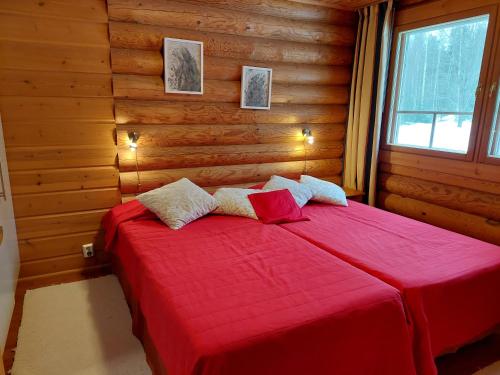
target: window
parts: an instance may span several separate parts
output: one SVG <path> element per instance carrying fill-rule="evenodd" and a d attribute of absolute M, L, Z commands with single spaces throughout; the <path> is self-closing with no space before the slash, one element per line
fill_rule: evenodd
<path fill-rule="evenodd" d="M 498 94 L 497 95 L 492 124 L 491 138 L 490 143 L 489 152 L 489 156 L 493 157 L 500 158 L 500 92 L 498 89 L 496 82 L 493 87 L 497 89 Z"/>
<path fill-rule="evenodd" d="M 388 144 L 407 147 L 442 151 L 463 154 L 468 154 L 475 108 L 489 19 L 488 15 L 474 17 L 427 27 L 412 29 L 400 32 L 398 36 L 390 109 L 388 120 Z M 492 148 L 498 152 L 498 130 Z"/>

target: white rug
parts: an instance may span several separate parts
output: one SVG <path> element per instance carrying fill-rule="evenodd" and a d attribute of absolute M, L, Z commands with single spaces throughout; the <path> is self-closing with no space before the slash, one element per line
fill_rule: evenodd
<path fill-rule="evenodd" d="M 131 332 L 131 317 L 122 290 L 115 276 L 108 276 L 100 278 L 53 286 L 28 291 L 25 296 L 23 314 L 18 340 L 18 345 L 12 370 L 12 375 L 136 375 L 151 374 L 142 346 Z"/>

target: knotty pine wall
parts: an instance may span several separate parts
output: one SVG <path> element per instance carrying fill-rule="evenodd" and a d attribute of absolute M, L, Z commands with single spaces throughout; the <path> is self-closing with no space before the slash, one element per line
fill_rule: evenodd
<path fill-rule="evenodd" d="M 138 193 L 138 183 L 134 153 L 129 150 L 127 132 L 134 130 L 140 132 L 139 147 L 137 153 L 142 192 L 185 177 L 204 187 L 245 184 L 262 181 L 275 173 L 295 178 L 305 171 L 304 154 L 301 132 L 303 127 L 311 127 L 317 143 L 307 149 L 307 173 L 340 182 L 343 164 L 342 159 L 356 28 L 355 13 L 283 0 L 197 0 L 171 1 L 149 0 L 108 0 L 111 50 L 121 185 L 123 195 Z M 205 95 L 164 94 L 162 49 L 163 37 L 204 41 L 205 63 Z M 239 109 L 241 68 L 244 64 L 273 68 L 272 107 L 270 111 Z"/>
<path fill-rule="evenodd" d="M 20 278 L 28 282 L 42 276 L 88 271 L 107 263 L 100 250 L 102 246 L 99 237 L 100 220 L 107 209 L 120 202 L 114 133 L 114 123 L 107 12 L 105 0 L 17 0 L 0 2 L 0 110 L 2 114 L 21 258 Z M 97 256 L 86 261 L 81 254 L 80 245 L 96 241 Z"/>

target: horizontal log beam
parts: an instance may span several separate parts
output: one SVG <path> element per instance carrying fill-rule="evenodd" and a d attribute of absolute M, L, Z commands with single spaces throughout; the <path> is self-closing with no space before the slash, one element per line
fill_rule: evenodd
<path fill-rule="evenodd" d="M 119 178 L 119 174 L 117 168 L 109 166 L 110 167 L 95 167 L 79 168 L 57 169 L 48 169 L 24 171 L 17 171 L 9 172 L 10 181 L 13 195 L 22 194 L 49 192 L 86 189 L 92 189 L 118 186 Z"/>
<path fill-rule="evenodd" d="M 499 245 L 500 245 L 500 237 L 499 222 L 494 222 L 483 217 L 444 207 L 402 196 L 385 192 L 381 192 L 378 196 L 378 206 L 392 212 L 418 220 L 437 226 Z"/>
<path fill-rule="evenodd" d="M 500 195 L 500 184 L 493 182 L 445 173 L 437 171 L 398 165 L 396 164 L 380 163 L 379 167 L 380 171 L 392 174 L 417 178 L 423 180 L 440 183 L 444 182 L 448 185 L 460 187 L 482 192 Z"/>
<path fill-rule="evenodd" d="M 110 72 L 109 47 L 86 47 L 70 45 L 61 45 L 37 42 L 6 41 L 2 41 L 2 47 L 0 50 L 0 69 L 18 69 L 38 71 L 73 72 L 103 73 L 105 74 Z"/>
<path fill-rule="evenodd" d="M 92 167 L 99 166 L 112 166 L 116 164 L 117 151 L 115 146 L 106 145 L 106 146 L 97 145 L 95 146 L 80 145 L 76 146 L 61 146 L 13 147 L 6 150 L 10 171 L 32 170 L 37 169 L 60 168 Z"/>
<path fill-rule="evenodd" d="M 302 141 L 297 143 L 279 144 L 235 145 L 209 146 L 189 146 L 156 148 L 148 147 L 134 151 L 127 147 L 121 148 L 119 153 L 120 161 L 120 171 L 136 171 L 136 156 L 139 170 L 158 170 L 163 169 L 247 164 L 282 162 L 306 160 L 331 159 L 340 158 L 343 152 L 343 143 L 316 143 L 312 145 L 307 145 L 305 150 Z"/>
<path fill-rule="evenodd" d="M 19 0 L 15 1 L 2 2 L 0 5 L 0 10 L 6 13 L 21 14 L 32 16 L 35 14 L 41 17 L 47 17 L 58 20 L 75 20 L 106 24 L 108 21 L 106 5 L 102 0 L 71 1 L 49 0 L 44 0 L 43 5 L 38 2 L 29 0 Z"/>
<path fill-rule="evenodd" d="M 172 103 L 160 101 L 145 101 L 115 100 L 115 116 L 117 124 L 124 124 L 137 123 L 142 124 L 198 124 L 202 123 L 215 124 L 290 123 L 341 123 L 347 120 L 347 106 L 339 105 L 273 105 L 270 110 L 254 110 L 240 109 L 238 104 L 232 103 Z"/>
<path fill-rule="evenodd" d="M 191 146 L 230 145 L 245 145 L 277 143 L 295 143 L 303 140 L 302 129 L 309 128 L 318 142 L 326 142 L 343 141 L 345 134 L 345 124 L 275 124 L 211 125 L 201 124 L 185 126 L 181 125 L 155 125 L 130 124 L 118 126 L 117 140 L 119 148 L 127 148 L 129 144 L 128 133 L 135 130 L 141 134 L 138 141 L 139 153 L 148 147 Z"/>
<path fill-rule="evenodd" d="M 66 120 L 52 120 L 38 119 L 40 120 L 20 121 L 12 121 L 3 124 L 4 136 L 5 141 L 9 148 L 24 147 L 32 147 L 77 146 L 85 145 L 89 148 L 106 145 L 112 149 L 115 143 L 115 132 L 116 124 L 114 122 L 74 122 Z"/>
<path fill-rule="evenodd" d="M 304 43 L 276 41 L 259 38 L 244 37 L 202 32 L 165 27 L 121 22 L 110 22 L 110 35 L 111 47 L 118 48 L 139 49 L 160 51 L 163 46 L 163 40 L 166 36 L 174 38 L 200 41 L 204 42 L 204 54 L 210 56 L 287 63 L 297 63 L 327 65 L 350 65 L 353 60 L 353 51 L 351 47 L 344 47 L 308 44 Z"/>
<path fill-rule="evenodd" d="M 121 185 L 121 192 L 124 194 L 129 194 L 151 190 L 185 177 L 202 187 L 249 183 L 249 182 L 266 180 L 273 175 L 280 175 L 291 178 L 297 178 L 302 174 L 306 173 L 318 177 L 336 175 L 340 174 L 342 170 L 342 162 L 337 159 L 330 160 L 312 160 L 307 162 L 307 164 L 302 161 L 262 164 L 258 164 L 227 166 L 221 166 L 194 168 L 188 168 L 164 170 L 139 172 L 141 187 L 138 186 L 137 172 L 126 172 L 120 173 Z"/>
<path fill-rule="evenodd" d="M 479 192 L 472 190 L 457 187 L 403 176 L 393 175 L 383 173 L 379 177 L 379 185 L 382 189 L 394 194 L 419 200 L 445 207 L 466 212 L 487 218 L 500 221 L 500 195 Z"/>
<path fill-rule="evenodd" d="M 159 76 L 148 76 L 113 74 L 113 91 L 116 98 L 147 100 L 157 100 L 191 102 L 215 102 L 240 103 L 241 93 L 241 85 L 239 81 L 231 81 L 209 80 L 204 81 L 204 95 L 189 95 L 171 94 L 165 93 L 165 87 L 164 80 Z M 273 84 L 271 98 L 272 104 L 347 104 L 349 100 L 349 90 L 347 86 L 314 86 Z"/>
<path fill-rule="evenodd" d="M 54 97 L 54 96 L 77 97 L 112 97 L 112 84 L 109 74 L 69 72 L 49 72 L 8 69 L 4 69 L 0 71 L 0 96 L 22 96 L 26 97 L 39 96 Z"/>
<path fill-rule="evenodd" d="M 204 79 L 209 80 L 220 80 L 241 81 L 242 66 L 249 66 L 265 67 L 273 69 L 273 83 L 293 84 L 330 85 L 349 85 L 351 78 L 351 66 L 338 66 L 276 63 L 218 57 L 204 56 Z M 114 73 L 156 76 L 162 76 L 164 72 L 163 54 L 159 51 L 133 49 L 111 48 L 112 69 Z"/>
<path fill-rule="evenodd" d="M 498 166 L 491 164 L 476 163 L 465 161 L 419 155 L 401 152 L 381 151 L 379 161 L 386 163 L 417 168 L 459 176 L 474 178 L 476 179 L 500 183 L 500 169 Z"/>
<path fill-rule="evenodd" d="M 79 233 L 67 235 L 19 241 L 19 249 L 21 262 L 50 258 L 73 254 L 81 254 L 81 245 L 87 243 L 94 243 L 94 249 L 98 251 L 104 249 L 104 237 L 103 232 L 91 231 L 89 232 Z"/>
<path fill-rule="evenodd" d="M 351 11 L 347 11 L 308 4 L 303 4 L 286 0 L 185 0 L 186 3 L 199 4 L 225 9 L 237 9 L 245 12 L 261 14 L 298 20 L 317 22 L 322 22 L 352 26 L 356 24 L 356 13 Z"/>
<path fill-rule="evenodd" d="M 63 120 L 107 122 L 113 122 L 113 98 L 83 98 L 61 97 L 32 97 L 10 96 L 0 96 L 0 110 L 2 114 L 2 118 L 5 123 L 13 121 L 36 121 L 42 118 L 46 120 Z"/>
<path fill-rule="evenodd" d="M 112 207 L 120 202 L 120 191 L 116 188 L 99 189 L 74 191 L 43 193 L 16 195 L 13 198 L 15 218 L 71 212 L 108 208 Z"/>
<path fill-rule="evenodd" d="M 108 212 L 108 208 L 103 210 L 85 211 L 74 213 L 69 213 L 29 217 L 16 219 L 16 223 L 18 239 L 22 240 L 69 234 L 90 231 L 96 231 L 100 229 L 102 217 Z"/>
<path fill-rule="evenodd" d="M 209 7 L 198 4 L 192 4 L 180 1 L 134 0 L 109 0 L 108 5 L 109 16 L 112 21 L 126 22 L 169 27 L 230 35 L 264 38 L 306 43 L 314 43 L 345 46 L 353 46 L 355 39 L 355 28 L 341 25 L 314 23 L 288 19 L 280 17 L 247 13 L 236 10 Z"/>
<path fill-rule="evenodd" d="M 84 258 L 79 254 L 68 255 L 59 257 L 38 260 L 21 263 L 20 272 L 19 276 L 21 279 L 51 274 L 57 272 L 61 272 L 73 269 L 81 269 L 95 266 L 110 262 L 110 254 L 102 251 L 96 251 L 95 255 L 90 258 Z"/>
<path fill-rule="evenodd" d="M 205 187 L 204 188 L 207 192 L 212 193 L 221 188 L 249 188 L 256 185 L 263 184 L 269 180 L 261 180 L 263 181 L 246 182 L 248 183 L 238 184 L 225 185 Z M 335 176 L 325 176 L 321 177 L 322 180 L 329 181 L 342 186 L 342 175 L 337 175 Z M 122 203 L 125 203 L 135 199 L 137 195 L 135 194 L 122 194 Z"/>

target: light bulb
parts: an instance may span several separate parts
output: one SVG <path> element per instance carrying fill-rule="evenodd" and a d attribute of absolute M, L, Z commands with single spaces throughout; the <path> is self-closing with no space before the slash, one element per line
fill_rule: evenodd
<path fill-rule="evenodd" d="M 138 145 L 137 140 L 138 142 L 139 137 L 139 133 L 134 131 L 128 133 L 128 137 L 130 142 L 129 145 L 130 149 L 134 151 L 137 149 Z"/>
<path fill-rule="evenodd" d="M 312 145 L 313 143 L 314 145 L 314 137 L 311 135 L 307 137 L 307 140 L 308 144 Z"/>

